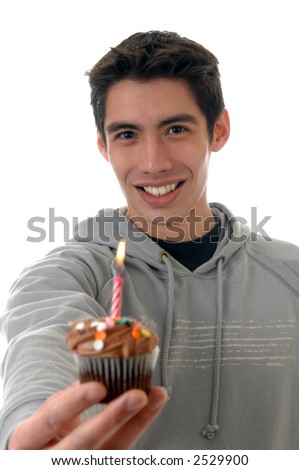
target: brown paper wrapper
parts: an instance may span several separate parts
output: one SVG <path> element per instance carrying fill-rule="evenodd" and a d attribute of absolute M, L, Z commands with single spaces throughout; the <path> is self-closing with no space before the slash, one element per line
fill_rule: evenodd
<path fill-rule="evenodd" d="M 159 355 L 159 348 L 157 345 L 150 354 L 143 355 L 126 358 L 86 357 L 86 356 L 74 354 L 75 361 L 78 367 L 80 383 L 84 383 L 90 381 L 97 381 L 103 383 L 107 389 L 107 394 L 101 403 L 108 403 L 115 398 L 128 390 L 135 388 L 141 389 L 148 393 L 151 386 L 153 372 Z"/>

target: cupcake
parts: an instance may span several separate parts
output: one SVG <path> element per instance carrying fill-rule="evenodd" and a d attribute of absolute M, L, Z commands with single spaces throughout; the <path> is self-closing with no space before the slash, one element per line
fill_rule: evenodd
<path fill-rule="evenodd" d="M 97 320 L 87 319 L 83 321 L 78 321 L 71 324 L 71 330 L 66 336 L 66 341 L 69 349 L 73 352 L 79 373 L 79 378 L 81 383 L 93 380 L 103 383 L 107 389 L 107 394 L 102 403 L 107 403 L 129 389 L 138 388 L 148 392 L 151 385 L 153 371 L 155 367 L 159 352 L 157 335 L 151 330 L 132 318 L 119 317 L 115 319 L 108 317 L 102 317 Z"/>

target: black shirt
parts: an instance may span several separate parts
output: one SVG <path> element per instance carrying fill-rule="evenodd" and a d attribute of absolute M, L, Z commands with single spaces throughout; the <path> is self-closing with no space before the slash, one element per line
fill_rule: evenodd
<path fill-rule="evenodd" d="M 208 261 L 213 255 L 216 250 L 220 235 L 220 221 L 218 220 L 213 229 L 202 237 L 189 241 L 177 243 L 155 238 L 153 238 L 155 242 L 157 242 L 162 249 L 166 251 L 174 258 L 190 270 L 193 271 L 198 267 Z"/>

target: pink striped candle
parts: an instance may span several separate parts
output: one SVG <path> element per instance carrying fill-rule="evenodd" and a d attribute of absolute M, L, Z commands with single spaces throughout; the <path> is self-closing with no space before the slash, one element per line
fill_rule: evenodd
<path fill-rule="evenodd" d="M 111 305 L 111 311 L 110 315 L 112 319 L 114 319 L 121 316 L 121 309 L 123 286 L 124 280 L 122 274 L 123 267 L 125 255 L 125 239 L 121 239 L 118 245 L 116 256 L 115 264 L 116 268 L 116 274 L 113 280 L 112 298 Z"/>
<path fill-rule="evenodd" d="M 123 284 L 124 280 L 121 275 L 120 273 L 117 273 L 113 281 L 112 299 L 111 308 L 111 318 L 114 319 L 121 316 L 121 308 L 122 298 Z"/>

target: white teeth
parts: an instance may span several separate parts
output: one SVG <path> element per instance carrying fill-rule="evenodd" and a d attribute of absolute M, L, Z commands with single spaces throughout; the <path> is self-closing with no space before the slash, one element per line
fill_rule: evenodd
<path fill-rule="evenodd" d="M 163 196 L 173 191 L 177 188 L 178 184 L 179 183 L 174 183 L 172 184 L 168 184 L 164 186 L 156 187 L 152 187 L 150 186 L 144 187 L 144 190 L 149 193 L 155 196 Z"/>

